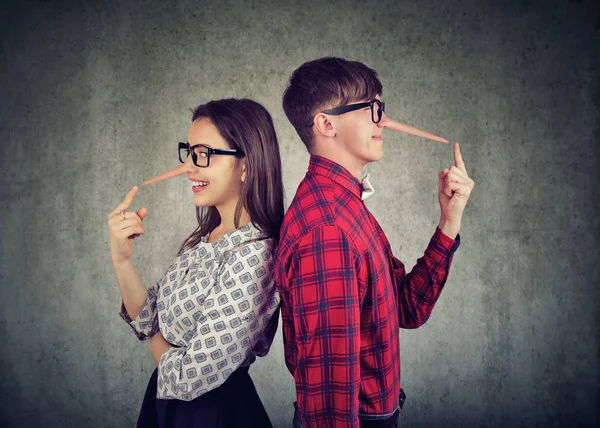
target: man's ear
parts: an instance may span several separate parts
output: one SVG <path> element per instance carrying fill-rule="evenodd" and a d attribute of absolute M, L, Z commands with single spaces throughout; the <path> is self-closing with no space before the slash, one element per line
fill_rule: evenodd
<path fill-rule="evenodd" d="M 315 116 L 313 125 L 315 134 L 318 135 L 320 134 L 326 137 L 334 137 L 336 134 L 335 126 L 334 125 L 325 114 L 319 113 Z"/>

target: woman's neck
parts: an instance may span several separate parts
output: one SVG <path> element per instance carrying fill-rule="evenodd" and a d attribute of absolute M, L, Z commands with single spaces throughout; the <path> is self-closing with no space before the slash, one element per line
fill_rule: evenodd
<path fill-rule="evenodd" d="M 244 207 L 242 208 L 238 226 L 237 228 L 235 224 L 235 206 L 231 207 L 217 207 L 221 220 L 220 224 L 209 234 L 208 242 L 215 242 L 229 232 L 243 226 L 251 221 L 250 216 Z"/>

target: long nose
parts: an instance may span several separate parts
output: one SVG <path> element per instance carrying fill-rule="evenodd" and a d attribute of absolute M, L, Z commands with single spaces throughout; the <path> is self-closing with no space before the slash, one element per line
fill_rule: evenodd
<path fill-rule="evenodd" d="M 421 137 L 432 140 L 437 141 L 448 144 L 449 142 L 448 140 L 427 132 L 401 123 L 393 120 L 384 113 L 381 120 L 378 124 L 378 127 L 383 128 L 391 129 L 397 131 L 402 132 Z"/>
<path fill-rule="evenodd" d="M 186 174 L 188 168 L 187 163 L 184 163 L 172 169 L 158 175 L 143 182 L 141 185 L 144 186 L 165 180 L 178 176 Z"/>

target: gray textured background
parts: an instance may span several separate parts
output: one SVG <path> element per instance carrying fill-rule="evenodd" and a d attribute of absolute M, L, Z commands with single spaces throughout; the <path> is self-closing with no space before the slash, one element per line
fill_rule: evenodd
<path fill-rule="evenodd" d="M 390 117 L 461 142 L 467 169 L 477 185 L 464 215 L 461 247 L 456 254 L 447 286 L 430 321 L 418 330 L 402 332 L 403 386 L 408 395 L 402 426 L 521 427 L 594 426 L 599 424 L 599 209 L 600 20 L 598 7 L 590 1 L 360 1 L 343 3 L 331 1 L 278 4 L 272 1 L 84 2 L 3 2 L 0 19 L 1 256 L 0 426 L 7 427 L 133 427 L 153 363 L 146 343 L 139 343 L 117 314 L 120 298 L 109 255 L 106 216 L 133 185 L 178 163 L 174 143 L 186 137 L 191 107 L 211 99 L 250 96 L 272 112 L 282 147 L 287 207 L 306 168 L 308 156 L 281 109 L 281 95 L 291 71 L 307 60 L 331 54 L 365 62 L 379 71 Z M 385 159 L 369 167 L 377 193 L 367 202 L 389 237 L 396 254 L 411 268 L 424 249 L 438 221 L 437 172 L 453 163 L 451 146 L 385 131 Z M 160 278 L 182 241 L 194 227 L 194 209 L 187 180 L 180 178 L 141 189 L 133 207 L 147 206 L 146 233 L 134 247 L 136 267 L 146 285 Z M 295 387 L 283 363 L 282 339 L 279 332 L 270 354 L 253 365 L 251 373 L 276 428 L 290 426 Z"/>

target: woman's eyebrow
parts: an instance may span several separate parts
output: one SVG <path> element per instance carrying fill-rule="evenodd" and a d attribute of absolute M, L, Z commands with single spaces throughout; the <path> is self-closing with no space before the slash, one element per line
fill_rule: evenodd
<path fill-rule="evenodd" d="M 199 145 L 201 145 L 205 146 L 209 148 L 213 148 L 210 144 L 204 143 L 199 143 L 195 144 L 190 144 L 191 147 Z"/>

